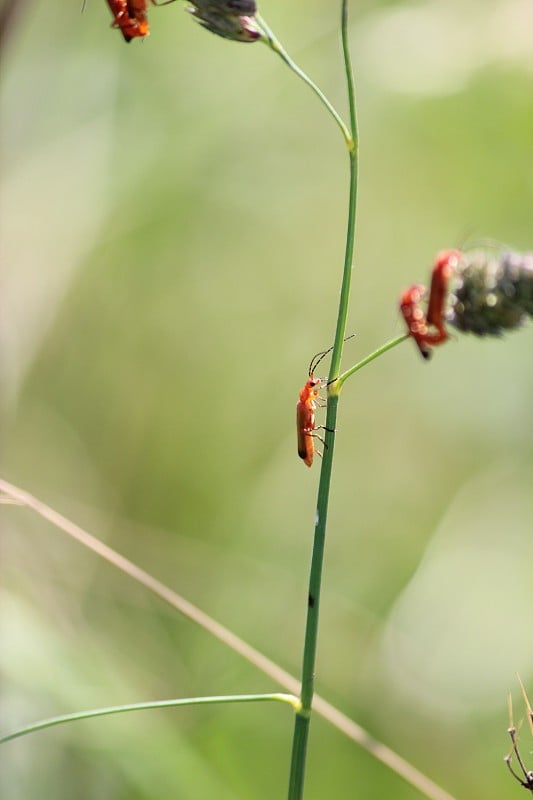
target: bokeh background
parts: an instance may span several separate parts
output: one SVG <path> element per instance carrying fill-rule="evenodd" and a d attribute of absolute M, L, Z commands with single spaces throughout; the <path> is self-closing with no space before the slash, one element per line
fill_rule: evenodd
<path fill-rule="evenodd" d="M 242 46 L 207 34 L 185 14 L 183 2 L 150 9 L 151 37 L 125 45 L 102 0 L 54 4 L 28 0 L 2 47 L 2 250 L 1 331 L 2 475 L 81 524 L 218 619 L 294 674 L 299 675 L 318 468 L 305 469 L 295 453 L 294 407 L 311 355 L 332 343 L 344 244 L 348 163 L 339 131 L 310 91 L 264 46 Z M 325 566 L 317 690 L 461 800 L 500 800 L 522 795 L 505 768 L 508 689 L 514 689 L 516 720 L 524 717 L 515 672 L 533 692 L 533 535 L 532 336 L 530 327 L 495 342 L 457 336 L 426 364 L 409 341 L 353 377 L 342 395 Z M 397 296 L 408 283 L 427 280 L 435 251 L 487 236 L 521 250 L 533 249 L 533 7 L 530 0 L 390 2 L 352 2 L 351 33 L 359 103 L 361 174 L 356 263 L 345 367 L 401 332 Z M 28 510 L 5 505 L 0 506 L 2 538 L 2 730 L 75 709 L 193 695 L 277 690 L 275 685 L 230 651 Z M 1 785 L 5 800 L 167 800 L 270 800 L 285 797 L 293 722 L 286 707 L 261 705 L 148 712 L 66 725 L 5 745 Z M 313 720 L 305 798 L 415 799 L 422 796 L 323 721 Z M 260 9 L 287 48 L 344 113 L 346 107 L 336 2 L 266 0 Z M 524 726 L 521 747 L 531 768 L 533 742 Z"/>

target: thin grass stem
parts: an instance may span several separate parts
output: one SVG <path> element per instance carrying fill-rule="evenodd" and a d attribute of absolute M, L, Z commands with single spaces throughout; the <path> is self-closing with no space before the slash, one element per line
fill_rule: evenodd
<path fill-rule="evenodd" d="M 271 50 L 277 54 L 292 71 L 310 87 L 312 91 L 316 94 L 333 118 L 343 134 L 348 149 L 351 149 L 353 145 L 350 131 L 335 108 L 325 95 L 315 83 L 296 63 L 289 55 L 281 43 L 277 38 L 264 19 L 258 13 L 254 18 L 264 37 L 263 40 Z"/>

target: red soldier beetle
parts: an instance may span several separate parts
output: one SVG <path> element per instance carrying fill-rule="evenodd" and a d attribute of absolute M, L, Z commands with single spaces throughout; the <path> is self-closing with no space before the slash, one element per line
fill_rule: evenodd
<path fill-rule="evenodd" d="M 449 281 L 460 262 L 462 256 L 459 250 L 447 250 L 437 254 L 432 272 L 432 276 L 427 314 L 423 313 L 420 302 L 425 293 L 425 288 L 420 284 L 414 284 L 402 293 L 400 300 L 400 310 L 407 325 L 409 334 L 415 341 L 423 357 L 428 360 L 431 355 L 431 347 L 441 344 L 449 338 L 445 325 L 445 307 Z M 430 331 L 430 325 L 434 330 Z"/>
<path fill-rule="evenodd" d="M 296 408 L 297 414 L 297 438 L 298 454 L 308 467 L 312 466 L 315 451 L 319 456 L 323 455 L 314 448 L 314 438 L 318 438 L 325 445 L 324 440 L 315 432 L 320 429 L 329 430 L 321 426 L 315 426 L 315 409 L 320 405 L 317 401 L 321 398 L 319 392 L 322 385 L 327 379 L 315 378 L 314 373 L 319 363 L 333 350 L 333 346 L 316 354 L 311 359 L 308 372 L 308 380 L 300 392 Z M 356 334 L 352 334 L 344 339 L 345 342 Z"/>

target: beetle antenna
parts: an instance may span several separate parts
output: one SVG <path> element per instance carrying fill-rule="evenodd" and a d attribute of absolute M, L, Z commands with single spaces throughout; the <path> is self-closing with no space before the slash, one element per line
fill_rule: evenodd
<path fill-rule="evenodd" d="M 315 354 L 311 360 L 308 372 L 310 378 L 313 375 L 319 363 L 324 359 L 326 355 L 332 351 L 334 346 L 330 346 L 327 350 Z M 355 337 L 355 333 L 344 338 L 343 342 Z"/>
<path fill-rule="evenodd" d="M 333 348 L 333 346 L 326 350 L 318 353 L 314 355 L 310 363 L 308 373 L 310 378 L 313 375 L 315 370 L 318 365 Z"/>

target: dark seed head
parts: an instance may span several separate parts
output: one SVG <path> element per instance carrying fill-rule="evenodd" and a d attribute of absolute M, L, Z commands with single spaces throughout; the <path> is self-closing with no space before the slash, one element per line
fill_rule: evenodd
<path fill-rule="evenodd" d="M 255 0 L 191 0 L 190 11 L 196 20 L 205 28 L 211 32 L 223 38 L 241 42 L 254 42 L 261 38 L 261 34 L 254 21 L 254 15 L 258 9 Z"/>
<path fill-rule="evenodd" d="M 504 331 L 516 328 L 523 324 L 528 316 L 533 315 L 533 253 L 523 255 L 509 252 L 491 254 L 484 251 L 466 252 L 456 270 L 456 279 L 450 295 L 450 310 L 446 320 L 460 331 L 473 333 L 480 336 L 498 336 Z"/>

